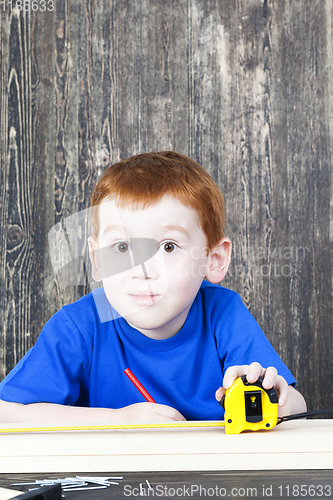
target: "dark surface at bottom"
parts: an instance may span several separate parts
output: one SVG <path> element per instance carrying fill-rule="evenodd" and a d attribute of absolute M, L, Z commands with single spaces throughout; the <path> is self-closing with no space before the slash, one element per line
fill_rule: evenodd
<path fill-rule="evenodd" d="M 324 499 L 333 498 L 333 470 L 281 470 L 277 471 L 213 471 L 153 472 L 95 473 L 78 473 L 80 472 L 49 474 L 0 474 L 0 487 L 26 491 L 33 486 L 18 487 L 10 487 L 10 483 L 28 482 L 43 479 L 55 479 L 79 475 L 96 477 L 123 476 L 123 480 L 119 481 L 120 485 L 111 485 L 107 489 L 65 492 L 63 497 L 68 500 L 98 500 L 136 498 L 199 498 L 203 499 L 220 498 L 235 498 L 304 499 Z M 148 490 L 147 479 L 152 489 Z M 140 482 L 142 484 L 140 496 Z"/>

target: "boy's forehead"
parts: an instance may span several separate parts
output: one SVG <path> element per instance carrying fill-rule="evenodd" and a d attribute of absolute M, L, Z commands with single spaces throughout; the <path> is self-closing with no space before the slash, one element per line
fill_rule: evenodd
<path fill-rule="evenodd" d="M 115 201 L 107 198 L 102 201 L 102 202 L 99 206 L 99 219 L 101 230 L 105 224 L 107 224 L 111 219 L 113 224 L 121 224 L 122 222 L 121 215 L 118 207 Z"/>
<path fill-rule="evenodd" d="M 174 197 L 166 195 L 154 204 L 150 204 L 145 207 L 135 205 L 135 203 L 125 205 L 117 203 L 116 200 L 107 198 L 103 200 L 99 207 L 99 213 L 100 231 L 102 232 L 115 226 L 121 227 L 125 228 L 142 221 L 142 222 L 149 221 L 153 222 L 155 227 L 158 226 L 162 227 L 166 226 L 175 227 L 179 226 L 190 229 L 193 225 L 198 226 L 199 222 L 198 215 L 194 209 L 183 204 Z"/>

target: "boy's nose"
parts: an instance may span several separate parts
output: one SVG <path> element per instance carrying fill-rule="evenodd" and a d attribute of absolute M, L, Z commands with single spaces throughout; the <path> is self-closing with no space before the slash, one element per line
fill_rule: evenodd
<path fill-rule="evenodd" d="M 158 276 L 158 271 L 156 265 L 155 259 L 152 259 L 158 250 L 158 241 L 153 239 L 147 238 L 130 238 L 131 251 L 130 254 L 132 266 L 132 270 L 131 275 L 138 278 L 143 279 L 156 279 Z"/>
<path fill-rule="evenodd" d="M 150 261 L 134 267 L 129 271 L 131 277 L 133 278 L 137 278 L 143 280 L 157 279 L 159 275 L 158 271 L 158 267 L 156 262 L 153 261 L 156 259 L 150 259 Z"/>

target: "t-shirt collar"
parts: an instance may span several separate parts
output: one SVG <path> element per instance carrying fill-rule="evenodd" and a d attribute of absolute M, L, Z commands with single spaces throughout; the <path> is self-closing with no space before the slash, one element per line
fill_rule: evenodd
<path fill-rule="evenodd" d="M 132 342 L 143 349 L 158 352 L 171 350 L 176 348 L 188 340 L 192 335 L 198 326 L 198 315 L 199 311 L 198 302 L 198 295 L 194 301 L 190 309 L 184 324 L 180 331 L 170 338 L 161 340 L 152 339 L 146 336 L 139 331 L 128 324 L 124 318 L 121 318 L 117 321 L 120 335 L 123 334 Z"/>

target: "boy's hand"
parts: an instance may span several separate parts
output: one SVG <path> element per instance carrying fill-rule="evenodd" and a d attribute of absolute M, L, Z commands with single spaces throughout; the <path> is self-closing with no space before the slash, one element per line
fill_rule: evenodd
<path fill-rule="evenodd" d="M 231 386 L 238 377 L 245 375 L 249 383 L 253 383 L 258 380 L 259 376 L 263 377 L 263 389 L 269 389 L 274 386 L 277 391 L 279 400 L 279 406 L 282 407 L 287 404 L 289 393 L 289 387 L 285 379 L 281 376 L 279 376 L 275 367 L 263 368 L 259 363 L 255 362 L 249 365 L 246 365 L 229 367 L 226 372 L 223 381 L 223 387 L 221 387 L 217 390 L 215 395 L 217 400 L 220 401 L 225 394 L 225 390 L 231 387 Z"/>
<path fill-rule="evenodd" d="M 128 423 L 158 423 L 180 421 L 185 421 L 186 419 L 175 409 L 166 405 L 144 402 L 134 404 L 115 410 L 117 413 L 117 419 L 119 416 L 119 422 Z"/>

